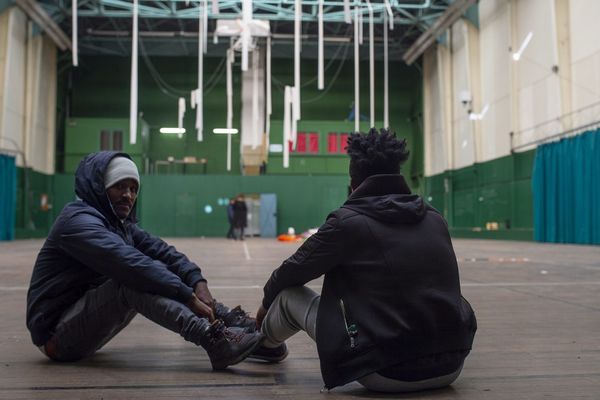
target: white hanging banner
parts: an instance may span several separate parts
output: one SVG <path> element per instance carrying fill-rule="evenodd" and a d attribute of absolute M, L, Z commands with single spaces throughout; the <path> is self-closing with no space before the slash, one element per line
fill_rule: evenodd
<path fill-rule="evenodd" d="M 195 109 L 196 105 L 196 99 L 197 93 L 196 95 L 196 90 L 192 90 L 190 93 L 190 99 L 191 109 Z"/>
<path fill-rule="evenodd" d="M 393 30 L 393 26 L 394 20 L 393 13 L 390 3 L 389 5 L 389 0 L 385 0 L 385 6 L 387 13 L 389 17 L 389 30 Z M 385 24 L 385 13 L 384 15 L 384 26 Z"/>
<path fill-rule="evenodd" d="M 344 20 L 347 24 L 348 24 L 352 23 L 352 19 L 350 7 L 350 1 L 348 0 L 344 0 L 343 4 Z"/>
<path fill-rule="evenodd" d="M 296 140 L 298 137 L 298 119 L 296 119 L 296 113 L 299 113 L 298 109 L 301 108 L 296 101 L 298 95 L 295 87 L 290 88 L 292 96 L 290 101 L 292 108 L 292 124 L 290 134 L 290 140 L 292 143 L 292 149 L 296 150 Z"/>
<path fill-rule="evenodd" d="M 389 129 L 389 85 L 388 46 L 388 30 L 385 22 L 386 16 L 384 15 L 383 33 L 384 41 L 384 128 Z"/>
<path fill-rule="evenodd" d="M 252 53 L 252 83 L 253 87 L 252 100 L 252 148 L 254 151 L 258 146 L 259 138 L 259 134 L 260 126 L 259 128 L 258 95 L 259 88 L 258 83 L 258 76 L 259 62 L 258 58 L 259 54 L 258 50 L 254 50 Z"/>
<path fill-rule="evenodd" d="M 360 11 L 358 15 L 359 25 L 359 44 L 362 45 L 363 45 L 363 19 L 362 8 L 360 8 Z"/>
<path fill-rule="evenodd" d="M 234 51 L 233 46 L 227 51 L 227 115 L 226 128 L 231 131 L 232 127 L 233 109 L 232 102 L 233 93 L 232 82 L 232 66 L 234 62 Z M 227 171 L 231 171 L 231 152 L 232 142 L 231 133 L 227 133 Z"/>
<path fill-rule="evenodd" d="M 181 97 L 178 100 L 178 128 L 183 128 L 183 120 L 186 109 L 186 105 L 185 98 Z"/>
<path fill-rule="evenodd" d="M 212 10 L 213 18 L 215 18 L 215 15 L 218 14 L 219 14 L 219 1 L 217 0 L 212 0 Z"/>
<path fill-rule="evenodd" d="M 323 12 L 323 0 L 319 0 L 318 9 L 318 90 L 324 90 L 324 46 L 323 39 L 324 41 Z"/>
<path fill-rule="evenodd" d="M 360 129 L 360 112 L 359 83 L 360 85 L 359 76 L 359 27 L 360 23 L 359 16 L 359 10 L 357 6 L 355 8 L 354 31 L 354 90 L 355 94 L 354 107 L 354 112 L 355 126 L 354 131 L 359 133 Z"/>
<path fill-rule="evenodd" d="M 375 59 L 374 54 L 374 34 L 373 13 L 373 9 L 371 3 L 367 0 L 367 3 L 369 15 L 369 69 L 370 97 L 370 128 L 375 126 L 375 96 L 374 92 L 375 88 L 375 74 L 374 63 Z M 384 25 L 383 30 L 387 29 Z"/>
<path fill-rule="evenodd" d="M 283 133 L 283 168 L 289 168 L 289 154 L 291 122 L 291 97 L 292 99 L 291 87 L 285 85 L 284 94 L 284 110 Z"/>
<path fill-rule="evenodd" d="M 266 109 L 265 129 L 267 141 L 269 141 L 270 137 L 270 117 L 272 113 L 272 103 L 271 80 L 271 37 L 269 36 L 266 43 L 266 75 L 267 79 L 266 92 Z"/>
<path fill-rule="evenodd" d="M 78 64 L 78 29 L 77 6 L 77 0 L 72 0 L 72 65 L 76 67 Z"/>
<path fill-rule="evenodd" d="M 294 69 L 293 106 L 293 120 L 295 121 L 292 127 L 292 139 L 294 142 L 294 149 L 295 147 L 295 133 L 297 126 L 297 121 L 299 121 L 301 117 L 301 112 L 300 77 L 300 63 L 301 41 L 301 19 L 302 9 L 301 0 L 295 0 L 295 10 L 294 33 Z"/>
<path fill-rule="evenodd" d="M 205 54 L 207 53 L 208 33 L 208 7 L 207 0 L 203 0 L 202 14 L 203 16 L 203 53 Z"/>
<path fill-rule="evenodd" d="M 203 54 L 205 37 L 204 36 L 204 13 L 203 6 L 199 4 L 199 21 L 198 44 L 198 87 L 196 90 L 196 116 L 195 127 L 197 131 L 197 141 L 203 141 Z"/>
<path fill-rule="evenodd" d="M 131 72 L 130 97 L 130 144 L 136 144 L 137 138 L 138 101 L 138 0 L 133 0 L 132 33 L 132 49 Z"/>
<path fill-rule="evenodd" d="M 250 25 L 252 17 L 252 0 L 242 0 L 242 20 L 241 39 L 242 47 L 241 68 L 244 73 L 248 70 L 248 55 L 250 42 L 251 38 Z"/>

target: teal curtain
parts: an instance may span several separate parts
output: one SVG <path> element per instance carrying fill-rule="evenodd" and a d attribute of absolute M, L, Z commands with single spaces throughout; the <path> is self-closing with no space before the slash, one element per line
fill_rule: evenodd
<path fill-rule="evenodd" d="M 0 154 L 0 240 L 10 240 L 14 239 L 15 229 L 15 217 L 16 195 L 16 172 L 15 157 Z"/>
<path fill-rule="evenodd" d="M 569 138 L 539 146 L 536 151 L 532 181 L 532 186 L 534 201 L 534 231 L 536 241 L 563 243 L 600 244 L 600 129 Z"/>

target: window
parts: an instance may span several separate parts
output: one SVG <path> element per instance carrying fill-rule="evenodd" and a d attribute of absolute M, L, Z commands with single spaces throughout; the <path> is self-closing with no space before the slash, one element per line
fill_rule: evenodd
<path fill-rule="evenodd" d="M 328 137 L 328 153 L 333 154 L 345 154 L 347 153 L 346 149 L 347 141 L 349 134 L 348 132 L 329 132 Z"/>
<path fill-rule="evenodd" d="M 296 148 L 294 151 L 293 146 L 291 140 L 289 144 L 289 149 L 291 153 L 312 154 L 319 154 L 319 134 L 315 132 L 305 133 L 307 132 L 298 132 L 297 135 Z"/>
<path fill-rule="evenodd" d="M 347 144 L 347 140 L 349 135 L 347 132 L 342 132 L 344 133 L 340 133 L 340 153 L 342 153 L 346 154 L 347 152 L 346 148 Z"/>
<path fill-rule="evenodd" d="M 111 150 L 110 137 L 110 132 L 107 130 L 102 130 L 100 133 L 100 150 Z"/>
<path fill-rule="evenodd" d="M 113 132 L 113 138 L 112 149 L 116 151 L 122 151 L 123 149 L 122 131 L 118 130 Z"/>
<path fill-rule="evenodd" d="M 328 153 L 338 153 L 338 136 L 337 132 L 329 132 L 328 135 Z"/>
<path fill-rule="evenodd" d="M 120 130 L 116 130 L 112 132 L 112 135 L 110 130 L 102 130 L 100 133 L 100 150 L 106 150 L 123 151 L 123 132 Z"/>

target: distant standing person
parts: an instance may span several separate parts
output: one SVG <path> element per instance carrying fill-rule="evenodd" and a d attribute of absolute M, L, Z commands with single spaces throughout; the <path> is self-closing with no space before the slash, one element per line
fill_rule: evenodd
<path fill-rule="evenodd" d="M 237 239 L 244 240 L 244 230 L 247 226 L 247 206 L 243 195 L 239 194 L 236 198 L 233 204 L 233 219 L 234 233 L 234 237 L 237 241 Z"/>
<path fill-rule="evenodd" d="M 229 228 L 226 237 L 228 239 L 235 239 L 234 230 L 234 199 L 230 199 L 228 204 L 227 207 L 227 215 L 229 226 Z"/>

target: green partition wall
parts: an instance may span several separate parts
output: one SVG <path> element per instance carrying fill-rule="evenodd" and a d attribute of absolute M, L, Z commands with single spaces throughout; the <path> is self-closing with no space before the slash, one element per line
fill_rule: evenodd
<path fill-rule="evenodd" d="M 535 151 L 515 154 L 464 168 L 425 178 L 425 198 L 446 217 L 453 236 L 460 237 L 533 240 L 533 202 L 531 184 L 532 165 Z"/>

